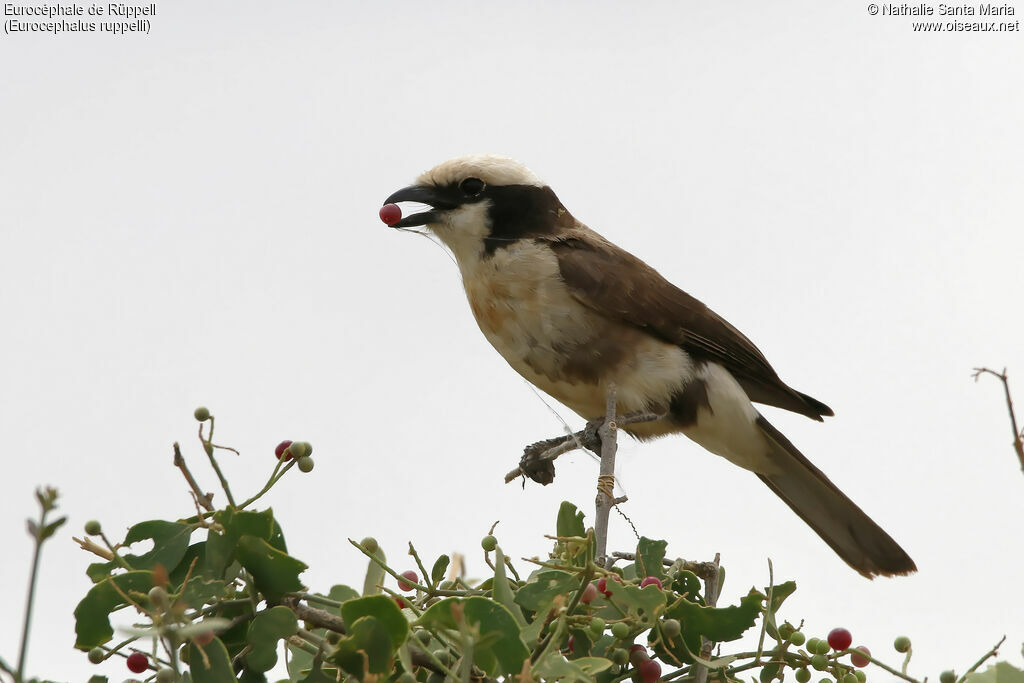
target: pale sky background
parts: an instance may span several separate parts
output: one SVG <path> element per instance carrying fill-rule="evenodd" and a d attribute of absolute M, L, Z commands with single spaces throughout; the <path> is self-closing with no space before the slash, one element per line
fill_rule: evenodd
<path fill-rule="evenodd" d="M 86 555 L 70 541 L 92 517 L 117 535 L 133 522 L 191 514 L 186 486 L 171 464 L 171 443 L 179 439 L 206 489 L 216 487 L 195 439 L 194 407 L 206 404 L 218 418 L 217 439 L 242 451 L 221 459 L 239 494 L 257 490 L 273 464 L 272 448 L 285 437 L 313 442 L 316 470 L 289 477 L 268 497 L 312 588 L 361 583 L 365 562 L 344 538 L 375 535 L 401 568 L 408 539 L 432 560 L 441 552 L 466 552 L 472 576 L 484 573 L 478 541 L 496 519 L 501 543 L 513 558 L 546 553 L 559 501 L 573 500 L 591 516 L 597 463 L 582 453 L 562 457 L 552 486 L 502 484 L 526 443 L 561 433 L 559 420 L 489 346 L 473 322 L 454 264 L 428 240 L 386 229 L 376 216 L 383 199 L 441 160 L 475 151 L 514 156 L 549 182 L 576 217 L 644 259 L 752 337 L 786 381 L 834 407 L 837 416 L 822 424 L 767 408 L 764 413 L 906 548 L 921 570 L 912 578 L 866 581 L 850 569 L 756 478 L 679 437 L 620 449 L 619 477 L 630 500 L 623 508 L 642 534 L 668 539 L 670 554 L 705 560 L 720 552 L 729 573 L 722 598 L 728 604 L 766 581 L 769 555 L 778 581 L 796 579 L 799 587 L 782 612 L 819 637 L 838 624 L 892 664 L 894 635 L 913 638 L 917 676 L 967 668 L 1005 633 L 1004 657 L 1019 665 L 1024 631 L 1024 477 L 1013 453 L 1002 390 L 996 380 L 971 381 L 972 366 L 1008 367 L 1024 412 L 1024 235 L 1024 44 L 1021 33 L 914 33 L 908 17 L 869 16 L 866 2 L 413 3 L 178 1 L 160 1 L 150 35 L 3 35 L 0 39 L 0 320 L 0 431 L 7 457 L 0 485 L 0 654 L 15 662 L 31 549 L 23 519 L 35 513 L 34 487 L 56 485 L 70 522 L 44 550 L 29 674 L 67 680 L 128 676 L 122 662 L 96 668 L 74 650 L 72 609 L 88 588 Z M 611 547 L 629 550 L 635 544 L 629 527 L 614 514 Z M 583 421 L 555 405 L 574 428 Z"/>

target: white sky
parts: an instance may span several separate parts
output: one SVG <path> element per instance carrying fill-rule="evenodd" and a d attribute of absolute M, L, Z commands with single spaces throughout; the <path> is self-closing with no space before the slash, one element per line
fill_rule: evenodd
<path fill-rule="evenodd" d="M 98 670 L 73 650 L 73 607 L 88 588 L 87 558 L 69 539 L 91 517 L 117 533 L 138 520 L 189 515 L 191 503 L 171 460 L 171 442 L 180 440 L 207 489 L 216 485 L 199 458 L 192 409 L 207 404 L 218 418 L 218 439 L 243 453 L 222 459 L 237 492 L 256 491 L 272 465 L 274 444 L 287 437 L 313 442 L 316 470 L 286 479 L 269 499 L 314 589 L 361 581 L 365 562 L 344 538 L 375 535 L 399 566 L 408 539 L 431 558 L 449 550 L 468 553 L 470 572 L 483 573 L 478 541 L 496 519 L 501 543 L 513 558 L 545 553 L 559 501 L 572 499 L 590 514 L 597 467 L 585 454 L 563 456 L 552 487 L 503 485 L 526 443 L 561 433 L 561 424 L 475 329 L 454 265 L 429 241 L 383 228 L 375 213 L 385 197 L 439 161 L 473 151 L 514 155 L 548 181 L 576 217 L 646 260 L 752 337 L 787 382 L 831 405 L 838 415 L 823 425 L 766 408 L 766 415 L 911 552 L 921 571 L 909 579 L 866 581 L 852 571 L 758 480 L 679 437 L 621 448 L 618 474 L 631 501 L 623 508 L 644 535 L 668 539 L 670 553 L 702 560 L 720 551 L 728 571 L 724 602 L 766 583 L 769 554 L 778 580 L 796 579 L 800 588 L 782 612 L 820 636 L 838 624 L 893 664 L 892 637 L 912 636 L 918 676 L 965 668 L 1006 633 L 1005 657 L 1019 665 L 1024 631 L 1024 478 L 1013 454 L 1001 386 L 970 380 L 974 365 L 1008 366 L 1024 407 L 1024 323 L 1021 318 L 1024 209 L 1024 45 L 1020 34 L 914 33 L 906 17 L 869 16 L 865 2 L 685 3 L 508 3 L 160 2 L 150 36 L 0 36 L 0 260 L 0 432 L 8 463 L 0 482 L 0 654 L 15 661 L 31 548 L 24 526 L 36 485 L 57 485 L 70 524 L 44 551 L 30 674 L 81 681 Z M 612 547 L 631 548 L 630 528 L 613 514 Z M 127 672 L 119 662 L 104 670 L 116 680 Z"/>

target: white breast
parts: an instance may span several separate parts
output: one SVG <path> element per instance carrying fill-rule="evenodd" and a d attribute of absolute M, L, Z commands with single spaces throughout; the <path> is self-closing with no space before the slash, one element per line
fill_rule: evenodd
<path fill-rule="evenodd" d="M 669 398 L 693 376 L 693 367 L 689 356 L 678 347 L 661 341 L 618 321 L 609 319 L 584 306 L 573 297 L 561 278 L 556 257 L 547 245 L 523 240 L 496 250 L 490 258 L 458 259 L 471 308 L 480 328 L 488 340 L 513 368 L 533 384 L 588 419 L 603 415 L 608 380 L 616 383 L 620 413 L 668 405 Z M 582 378 L 567 370 L 567 359 L 576 351 L 584 354 L 602 339 L 620 339 L 628 351 L 610 359 L 611 365 L 602 369 L 599 377 Z M 651 435 L 668 432 L 667 425 L 649 425 L 644 431 Z"/>

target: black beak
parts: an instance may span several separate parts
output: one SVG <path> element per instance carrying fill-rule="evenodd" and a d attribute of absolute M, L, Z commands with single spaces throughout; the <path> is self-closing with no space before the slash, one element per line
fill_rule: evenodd
<path fill-rule="evenodd" d="M 441 211 L 451 210 L 458 207 L 459 203 L 451 193 L 444 188 L 415 185 L 398 190 L 385 200 L 383 204 L 396 203 L 407 201 L 430 205 L 434 210 L 412 214 L 403 218 L 398 222 L 388 227 L 412 227 L 440 221 Z"/>

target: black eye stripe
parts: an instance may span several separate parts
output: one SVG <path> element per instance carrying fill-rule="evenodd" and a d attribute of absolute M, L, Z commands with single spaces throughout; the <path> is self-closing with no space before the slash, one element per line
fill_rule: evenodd
<path fill-rule="evenodd" d="M 485 189 L 486 185 L 481 179 L 470 177 L 463 180 L 459 183 L 459 189 L 467 196 L 473 197 L 478 195 Z"/>

